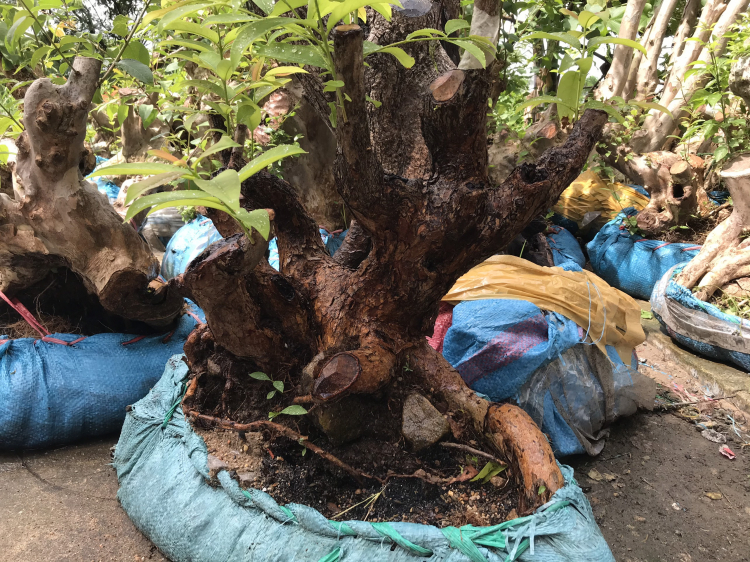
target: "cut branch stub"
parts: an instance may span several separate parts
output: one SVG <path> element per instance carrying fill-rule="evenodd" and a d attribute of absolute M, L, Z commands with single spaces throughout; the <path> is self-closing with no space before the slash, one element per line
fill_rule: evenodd
<path fill-rule="evenodd" d="M 450 101 L 460 89 L 465 79 L 465 73 L 461 70 L 456 69 L 443 74 L 429 85 L 430 90 L 436 103 L 444 103 Z"/>
<path fill-rule="evenodd" d="M 355 382 L 359 377 L 362 371 L 360 363 L 356 356 L 348 352 L 345 352 L 334 355 L 322 369 L 319 377 L 314 382 L 312 394 L 315 399 L 322 401 L 327 401 L 342 396 Z"/>

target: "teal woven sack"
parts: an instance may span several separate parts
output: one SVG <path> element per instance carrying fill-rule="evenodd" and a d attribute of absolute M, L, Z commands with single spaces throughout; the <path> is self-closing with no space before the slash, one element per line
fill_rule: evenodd
<path fill-rule="evenodd" d="M 411 523 L 372 523 L 360 521 L 335 522 L 328 520 L 313 508 L 297 504 L 278 505 L 271 496 L 259 490 L 242 490 L 226 471 L 218 472 L 219 487 L 210 486 L 205 443 L 189 426 L 179 406 L 185 387 L 187 367 L 179 354 L 169 360 L 164 375 L 147 396 L 135 404 L 126 419 L 113 461 L 120 484 L 118 498 L 134 524 L 173 562 L 337 562 L 409 561 L 452 562 L 495 562 L 515 560 L 547 562 L 614 562 L 613 557 L 595 522 L 588 502 L 573 478 L 573 469 L 561 465 L 567 483 L 549 502 L 532 515 L 490 527 L 439 528 Z"/>

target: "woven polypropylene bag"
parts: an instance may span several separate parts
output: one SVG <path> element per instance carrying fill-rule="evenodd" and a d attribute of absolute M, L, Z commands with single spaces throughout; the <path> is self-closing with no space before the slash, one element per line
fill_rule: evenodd
<path fill-rule="evenodd" d="M 128 414 L 117 446 L 113 463 L 120 483 L 118 498 L 133 522 L 172 562 L 307 562 L 354 562 L 427 560 L 431 562 L 498 562 L 508 560 L 551 562 L 609 562 L 614 560 L 596 524 L 589 504 L 573 478 L 571 468 L 561 466 L 567 484 L 555 493 L 551 502 L 532 515 L 491 527 L 439 528 L 411 523 L 372 523 L 360 521 L 333 522 L 312 508 L 298 504 L 278 505 L 271 496 L 259 490 L 242 490 L 225 470 L 218 473 L 219 486 L 210 486 L 205 442 L 189 427 L 179 406 L 185 387 L 187 368 L 180 355 L 169 360 L 163 377 L 146 398 L 138 402 Z"/>
<path fill-rule="evenodd" d="M 167 280 L 184 273 L 190 263 L 212 243 L 223 238 L 210 219 L 200 215 L 179 229 L 170 240 L 165 250 L 161 268 L 161 275 Z"/>
<path fill-rule="evenodd" d="M 656 285 L 651 296 L 651 306 L 655 316 L 677 342 L 709 358 L 733 364 L 746 371 L 750 371 L 750 322 L 733 315 L 727 314 L 710 304 L 699 300 L 689 290 L 675 282 L 672 277 L 687 264 L 683 263 L 670 268 Z"/>
<path fill-rule="evenodd" d="M 587 244 L 588 255 L 594 272 L 612 286 L 636 298 L 648 300 L 656 283 L 661 279 L 668 269 L 679 263 L 687 261 L 696 256 L 701 247 L 689 244 L 667 243 L 661 241 L 644 239 L 638 235 L 631 235 L 622 224 L 627 215 L 636 215 L 636 210 L 630 208 L 619 214 L 616 218 L 605 225 L 591 242 Z"/>
<path fill-rule="evenodd" d="M 70 443 L 84 438 L 115 433 L 122 427 L 126 407 L 144 397 L 161 376 L 164 364 L 171 356 L 182 351 L 185 340 L 196 324 L 192 316 L 185 315 L 173 333 L 141 338 L 123 334 L 100 334 L 81 339 L 79 335 L 55 334 L 43 340 L 34 338 L 10 339 L 0 343 L 0 449 L 29 449 Z M 80 339 L 76 344 L 66 345 L 52 341 L 73 342 Z"/>

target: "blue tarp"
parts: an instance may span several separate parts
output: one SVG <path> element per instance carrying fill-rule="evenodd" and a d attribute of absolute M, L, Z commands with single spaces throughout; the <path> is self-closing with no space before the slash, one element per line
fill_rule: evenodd
<path fill-rule="evenodd" d="M 220 240 L 222 236 L 214 226 L 211 220 L 199 214 L 197 217 L 179 229 L 170 240 L 166 248 L 162 262 L 161 275 L 167 280 L 184 273 L 190 263 L 194 259 L 213 242 Z"/>
<path fill-rule="evenodd" d="M 579 268 L 583 268 L 586 263 L 586 259 L 578 241 L 573 234 L 563 227 L 559 226 L 553 226 L 548 229 L 547 237 L 553 256 L 554 264 L 561 267 L 570 262 L 576 264 Z"/>
<path fill-rule="evenodd" d="M 555 493 L 550 502 L 529 516 L 511 520 L 493 527 L 436 527 L 405 522 L 375 523 L 360 521 L 330 521 L 312 507 L 296 504 L 280 505 L 267 493 L 257 489 L 242 489 L 227 471 L 219 471 L 215 484 L 209 483 L 206 444 L 190 427 L 179 406 L 185 388 L 187 369 L 179 355 L 170 360 L 163 377 L 146 398 L 137 403 L 128 414 L 116 450 L 113 463 L 120 483 L 118 499 L 132 521 L 173 562 L 407 562 L 417 560 L 428 562 L 503 562 L 515 560 L 534 562 L 614 562 L 613 557 L 595 522 L 589 503 L 573 478 L 572 468 L 560 466 L 567 484 Z"/>
<path fill-rule="evenodd" d="M 92 178 L 87 176 L 88 181 L 95 184 L 98 190 L 106 195 L 111 203 L 115 202 L 120 192 L 120 187 L 111 181 L 103 177 Z M 107 164 L 109 160 L 96 155 L 96 166 L 94 171 Z"/>
<path fill-rule="evenodd" d="M 575 323 L 556 313 L 543 311 L 528 301 L 505 299 L 488 299 L 462 302 L 454 308 L 452 324 L 444 337 L 442 353 L 472 389 L 496 401 L 513 400 L 528 413 L 549 437 L 553 450 L 558 457 L 581 453 L 598 454 L 604 446 L 607 425 L 618 417 L 634 414 L 639 405 L 647 406 L 653 395 L 639 389 L 643 376 L 638 373 L 635 355 L 629 367 L 623 364 L 613 347 L 607 347 L 607 357 L 595 346 L 583 343 L 584 333 Z"/>
<path fill-rule="evenodd" d="M 54 334 L 43 340 L 31 338 L 5 340 L 0 346 L 0 449 L 37 448 L 70 443 L 83 438 L 118 432 L 125 417 L 125 408 L 143 397 L 160 378 L 166 361 L 173 355 L 182 351 L 183 344 L 197 322 L 190 316 L 184 315 L 169 339 L 167 334 L 146 337 L 134 342 L 136 336 L 110 333 L 84 337 L 68 334 Z M 52 342 L 50 338 L 66 342 L 80 340 L 70 346 Z"/>
<path fill-rule="evenodd" d="M 329 233 L 325 228 L 319 228 L 319 232 L 324 245 L 331 256 L 333 256 L 340 247 L 348 231 L 348 229 L 341 232 Z M 279 257 L 277 240 L 274 236 L 268 243 L 269 253 L 268 262 L 275 270 L 279 271 Z"/>
<path fill-rule="evenodd" d="M 611 285 L 636 298 L 648 300 L 655 285 L 670 268 L 679 263 L 690 260 L 698 254 L 700 247 L 691 244 L 673 243 L 644 239 L 640 236 L 630 234 L 623 224 L 625 217 L 638 214 L 631 206 L 604 226 L 592 241 L 587 244 L 588 253 L 593 271 Z"/>
<path fill-rule="evenodd" d="M 691 291 L 671 279 L 686 265 L 682 263 L 671 268 L 654 288 L 651 298 L 652 310 L 655 316 L 677 342 L 708 358 L 732 364 L 746 371 L 750 371 L 750 322 L 733 315 L 725 313 L 715 306 L 697 299 Z"/>

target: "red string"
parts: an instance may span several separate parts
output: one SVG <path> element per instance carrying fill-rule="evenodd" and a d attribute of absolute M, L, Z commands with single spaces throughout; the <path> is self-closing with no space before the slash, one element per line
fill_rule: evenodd
<path fill-rule="evenodd" d="M 165 336 L 162 340 L 162 344 L 163 342 L 165 344 L 168 343 L 175 332 L 177 330 L 173 330 Z"/>
<path fill-rule="evenodd" d="M 655 251 L 671 244 L 672 243 L 665 243 L 657 247 L 653 248 L 652 252 L 653 251 Z"/>
<path fill-rule="evenodd" d="M 186 311 L 186 314 L 193 318 L 196 322 L 197 324 L 202 325 L 203 323 L 199 317 L 195 314 L 189 311 Z"/>
<path fill-rule="evenodd" d="M 137 342 L 147 337 L 148 336 L 142 335 L 122 343 L 123 346 L 129 345 Z"/>
<path fill-rule="evenodd" d="M 16 299 L 10 299 L 0 290 L 0 297 L 17 312 L 18 312 L 27 323 L 43 337 L 49 335 L 49 332 L 40 325 L 29 311 Z"/>
<path fill-rule="evenodd" d="M 699 250 L 703 247 L 701 246 L 690 246 L 692 247 L 687 247 L 682 249 L 681 251 L 686 251 Z"/>

